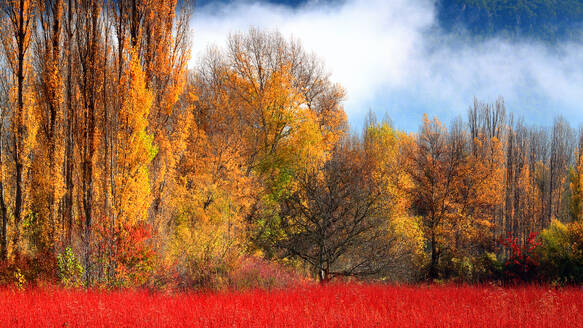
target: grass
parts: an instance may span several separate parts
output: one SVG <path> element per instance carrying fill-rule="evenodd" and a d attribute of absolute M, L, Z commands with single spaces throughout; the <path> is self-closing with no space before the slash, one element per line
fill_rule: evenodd
<path fill-rule="evenodd" d="M 256 290 L 244 292 L 230 292 L 210 294 L 165 294 L 142 291 L 89 291 L 34 289 L 21 292 L 7 289 L 0 290 L 0 326 L 5 327 L 583 327 L 583 289 L 575 287 L 559 289 L 536 286 L 512 288 L 466 286 L 402 286 L 347 284 L 334 284 L 325 286 L 311 286 L 292 289 L 271 291 Z"/>

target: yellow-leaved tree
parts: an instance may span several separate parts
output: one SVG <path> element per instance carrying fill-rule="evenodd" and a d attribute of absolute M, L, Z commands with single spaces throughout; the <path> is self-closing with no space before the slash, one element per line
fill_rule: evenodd
<path fill-rule="evenodd" d="M 30 48 L 32 32 L 35 27 L 35 3 L 30 0 L 7 1 L 3 0 L 1 4 L 1 13 L 0 40 L 6 63 L 9 69 L 9 107 L 10 113 L 6 115 L 10 122 L 10 142 L 13 148 L 9 159 L 2 164 L 9 164 L 4 173 L 7 179 L 3 181 L 12 188 L 3 188 L 2 203 L 2 208 L 12 207 L 11 217 L 15 220 L 12 229 L 12 251 L 17 259 L 22 249 L 21 241 L 22 223 L 28 211 L 26 180 L 30 165 L 30 154 L 38 125 L 34 113 L 34 99 L 31 87 L 31 82 L 34 78 L 30 60 Z M 3 227 L 2 246 L 2 255 L 5 259 L 7 255 L 7 236 L 6 227 Z M 3 215 L 7 215 L 7 211 L 3 209 Z M 6 222 L 5 217 L 2 222 Z"/>
<path fill-rule="evenodd" d="M 569 209 L 570 215 L 573 220 L 580 220 L 583 216 L 583 196 L 582 192 L 583 180 L 583 174 L 581 174 L 583 171 L 583 154 L 580 154 L 580 149 L 575 155 L 577 160 L 575 167 L 570 167 L 569 174 L 570 182 L 569 184 L 572 195 L 569 202 Z"/>
<path fill-rule="evenodd" d="M 128 68 L 124 73 L 120 88 L 124 95 L 122 105 L 118 114 L 118 126 L 115 145 L 117 157 L 114 169 L 114 187 L 112 191 L 113 207 L 113 214 L 112 221 L 113 233 L 117 235 L 115 239 L 114 254 L 116 282 L 122 284 L 127 282 L 140 283 L 145 279 L 144 274 L 150 270 L 147 263 L 149 254 L 145 240 L 148 236 L 149 230 L 147 223 L 147 211 L 151 201 L 148 166 L 157 151 L 153 144 L 153 137 L 147 133 L 148 118 L 152 101 L 152 94 L 146 87 L 144 73 L 137 57 L 137 53 L 133 50 Z"/>
<path fill-rule="evenodd" d="M 388 230 L 386 231 L 387 237 L 398 240 L 390 250 L 390 254 L 400 263 L 397 270 L 391 270 L 390 275 L 401 278 L 412 278 L 408 273 L 412 272 L 413 267 L 420 264 L 424 256 L 424 239 L 420 219 L 411 214 L 411 198 L 407 191 L 413 186 L 411 178 L 407 172 L 407 158 L 402 152 L 415 142 L 412 136 L 394 129 L 388 121 L 378 122 L 371 111 L 368 116 L 363 135 L 363 143 L 367 158 L 371 166 L 373 183 L 381 190 L 379 201 L 383 216 L 387 223 Z"/>
<path fill-rule="evenodd" d="M 63 0 L 47 1 L 37 1 L 38 12 L 40 21 L 36 36 L 35 68 L 39 73 L 35 82 L 35 95 L 37 103 L 37 113 L 39 124 L 38 134 L 34 148 L 34 157 L 46 159 L 41 161 L 32 161 L 32 182 L 35 187 L 31 189 L 31 200 L 32 222 L 30 232 L 31 242 L 40 253 L 49 254 L 51 250 L 61 245 L 65 240 L 64 226 L 60 220 L 58 205 L 65 192 L 64 180 L 62 169 L 64 158 L 63 108 L 64 94 L 63 74 L 61 67 L 63 41 L 62 40 Z"/>

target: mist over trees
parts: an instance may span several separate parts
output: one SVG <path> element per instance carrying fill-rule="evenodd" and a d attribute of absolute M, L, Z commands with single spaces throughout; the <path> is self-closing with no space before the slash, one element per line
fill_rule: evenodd
<path fill-rule="evenodd" d="M 318 57 L 304 50 L 299 41 L 256 29 L 230 35 L 225 47 L 212 47 L 193 70 L 188 70 L 191 4 L 180 1 L 0 0 L 1 51 L 0 56 L 0 284 L 11 284 L 20 275 L 30 282 L 49 281 L 71 286 L 217 288 L 236 285 L 254 275 L 241 269 L 249 265 L 280 266 L 325 282 L 338 277 L 414 281 L 424 279 L 456 279 L 470 281 L 505 278 L 506 262 L 518 254 L 501 243 L 504 238 L 520 249 L 531 246 L 533 233 L 541 232 L 541 276 L 566 282 L 581 281 L 583 134 L 559 116 L 550 127 L 531 127 L 507 111 L 502 98 L 492 105 L 473 100 L 467 116 L 446 124 L 426 115 L 417 134 L 397 130 L 389 119 L 379 121 L 369 112 L 361 135 L 352 135 L 343 106 L 345 91 L 333 82 Z"/>

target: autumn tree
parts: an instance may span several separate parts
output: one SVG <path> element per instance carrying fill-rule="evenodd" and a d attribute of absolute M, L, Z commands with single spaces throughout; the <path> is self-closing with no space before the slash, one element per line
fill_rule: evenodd
<path fill-rule="evenodd" d="M 261 244 L 262 236 L 277 227 L 277 209 L 296 173 L 325 159 L 331 148 L 343 133 L 345 125 L 345 114 L 341 107 L 342 90 L 329 82 L 328 77 L 317 59 L 306 54 L 298 42 L 285 40 L 279 33 L 267 33 L 252 29 L 247 34 L 233 34 L 229 39 L 226 51 L 214 47 L 204 58 L 193 76 L 192 84 L 198 97 L 194 104 L 194 118 L 198 132 L 203 130 L 206 140 L 216 140 L 238 158 L 244 179 L 255 186 L 245 202 L 243 215 L 252 228 L 256 244 Z M 216 198 L 210 196 L 207 204 L 212 205 Z"/>
<path fill-rule="evenodd" d="M 504 219 L 506 223 L 504 229 L 505 233 L 518 237 L 521 243 L 526 241 L 530 232 L 540 231 L 544 223 L 547 203 L 545 196 L 548 189 L 548 136 L 546 130 L 539 128 L 528 128 L 520 121 L 509 125 L 506 161 L 506 188 L 505 214 Z"/>
<path fill-rule="evenodd" d="M 583 171 L 583 135 L 581 132 L 579 136 L 579 141 L 577 146 L 577 150 L 574 155 L 576 159 L 575 164 L 569 168 L 569 188 L 571 193 L 569 199 L 569 211 L 570 219 L 574 221 L 580 220 L 583 216 L 583 180 L 583 175 L 581 174 Z"/>
<path fill-rule="evenodd" d="M 19 256 L 21 248 L 20 242 L 21 230 L 20 224 L 25 210 L 26 193 L 25 178 L 29 164 L 27 160 L 31 150 L 31 144 L 34 137 L 35 120 L 32 116 L 34 103 L 30 90 L 32 75 L 29 49 L 31 42 L 32 33 L 35 27 L 35 5 L 31 0 L 5 1 L 0 2 L 3 16 L 2 33 L 2 44 L 6 60 L 11 73 L 9 77 L 11 82 L 10 99 L 12 110 L 10 127 L 12 136 L 11 149 L 14 177 L 14 191 L 10 198 L 13 203 L 12 215 L 14 219 L 13 245 L 15 257 Z"/>
<path fill-rule="evenodd" d="M 405 190 L 411 186 L 411 181 L 407 173 L 407 161 L 403 150 L 411 145 L 414 141 L 412 137 L 400 131 L 394 129 L 386 119 L 379 123 L 376 121 L 376 117 L 373 112 L 368 112 L 364 127 L 362 141 L 367 160 L 370 161 L 373 168 L 373 173 L 374 184 L 381 186 L 386 210 L 393 216 L 399 215 L 406 216 L 409 214 L 410 200 Z"/>
<path fill-rule="evenodd" d="M 38 1 L 38 12 L 39 28 L 35 39 L 35 70 L 39 72 L 36 83 L 37 113 L 39 121 L 39 129 L 34 149 L 34 156 L 47 159 L 46 161 L 33 161 L 32 166 L 32 178 L 36 187 L 32 189 L 32 208 L 35 218 L 35 241 L 36 247 L 46 252 L 60 240 L 61 232 L 57 210 L 58 203 L 63 194 L 64 189 L 61 170 L 61 164 L 63 160 L 62 145 L 62 105 L 64 96 L 63 79 L 61 67 L 62 45 L 62 24 L 64 4 L 61 0 L 44 2 Z"/>
<path fill-rule="evenodd" d="M 167 182 L 172 180 L 178 164 L 180 153 L 174 151 L 184 146 L 186 136 L 184 128 L 190 114 L 183 110 L 179 102 L 179 97 L 187 92 L 187 64 L 190 58 L 190 32 L 189 25 L 191 17 L 192 5 L 191 1 L 160 0 L 146 6 L 146 18 L 143 30 L 142 60 L 146 79 L 146 84 L 153 94 L 153 101 L 148 122 L 147 130 L 153 137 L 153 141 L 158 151 L 149 166 L 151 191 L 153 199 L 148 210 L 148 221 L 153 224 L 156 232 L 169 222 L 172 205 L 168 202 L 172 191 Z"/>
<path fill-rule="evenodd" d="M 486 250 L 494 251 L 497 219 L 503 202 L 504 186 L 504 158 L 503 147 L 505 106 L 501 98 L 493 105 L 480 103 L 475 100 L 474 104 L 469 111 L 469 118 L 470 136 L 469 142 L 471 150 L 466 160 L 464 182 L 461 186 L 460 200 L 462 211 L 465 218 L 464 223 L 466 229 L 458 229 L 467 233 L 463 237 L 466 243 L 460 245 L 466 254 L 477 255 Z"/>
<path fill-rule="evenodd" d="M 362 150 L 358 144 L 352 145 L 348 142 L 337 146 L 330 159 L 325 162 L 323 166 L 308 170 L 298 178 L 293 193 L 284 199 L 281 212 L 281 227 L 284 233 L 280 236 L 272 236 L 277 247 L 283 250 L 286 256 L 300 259 L 309 264 L 322 283 L 338 276 L 379 276 L 387 272 L 391 266 L 398 263 L 399 258 L 411 254 L 394 251 L 398 239 L 391 233 L 389 221 L 383 214 L 381 201 L 382 190 L 373 182 L 372 172 Z"/>
<path fill-rule="evenodd" d="M 5 191 L 6 185 L 4 175 L 4 159 L 5 153 L 4 149 L 8 135 L 5 127 L 10 104 L 9 94 L 10 86 L 8 77 L 10 73 L 7 67 L 2 65 L 0 68 L 0 145 L 0 212 L 2 223 L 1 221 L 0 234 L 0 260 L 6 261 L 8 257 L 8 221 L 9 211 L 5 196 Z M 0 51 L 0 61 L 4 62 L 5 60 L 4 53 Z"/>
<path fill-rule="evenodd" d="M 575 145 L 575 135 L 572 129 L 564 118 L 558 116 L 554 122 L 551 134 L 549 169 L 549 181 L 547 203 L 547 213 L 545 213 L 545 225 L 550 224 L 550 219 L 555 218 L 566 217 L 567 215 L 565 203 L 567 199 L 564 192 L 568 190 L 568 173 L 569 165 L 573 162 L 573 158 Z"/>
<path fill-rule="evenodd" d="M 406 152 L 415 142 L 415 138 L 411 135 L 398 130 L 393 127 L 391 119 L 386 114 L 381 122 L 377 122 L 375 114 L 371 111 L 367 115 L 365 123 L 361 143 L 371 171 L 371 181 L 380 191 L 379 203 L 380 207 L 380 213 L 388 226 L 387 233 L 398 240 L 399 251 L 395 247 L 392 252 L 394 264 L 391 269 L 384 272 L 388 277 L 394 279 L 407 279 L 416 278 L 416 269 L 421 263 L 424 256 L 424 238 L 418 217 L 414 216 L 412 209 L 412 199 L 407 192 L 412 186 L 412 181 L 407 170 L 408 162 Z"/>
<path fill-rule="evenodd" d="M 284 198 L 296 173 L 320 162 L 325 159 L 334 143 L 343 132 L 345 117 L 339 102 L 343 95 L 342 91 L 332 86 L 325 75 L 309 69 L 315 59 L 308 58 L 294 41 L 286 41 L 279 33 L 265 33 L 251 29 L 247 35 L 237 34 L 230 37 L 227 53 L 231 69 L 228 76 L 227 87 L 233 103 L 243 119 L 239 124 L 244 141 L 243 150 L 246 161 L 246 174 L 258 178 L 265 191 L 256 199 L 247 218 L 248 222 L 256 226 L 257 235 L 254 239 L 261 245 L 262 235 L 277 229 L 277 213 L 278 202 Z M 305 69 L 301 69 L 301 65 L 307 65 Z"/>
<path fill-rule="evenodd" d="M 61 215 L 65 233 L 64 240 L 64 244 L 71 246 L 73 236 L 74 196 L 74 183 L 73 179 L 74 173 L 74 165 L 76 158 L 74 150 L 75 146 L 75 142 L 74 133 L 76 129 L 76 119 L 75 114 L 78 103 L 75 96 L 75 72 L 74 68 L 77 62 L 74 50 L 75 24 L 76 0 L 66 0 L 63 12 L 63 56 L 65 62 L 63 76 L 64 81 L 63 118 L 64 160 L 63 161 L 63 176 L 65 187 L 62 199 L 62 210 Z"/>
<path fill-rule="evenodd" d="M 438 265 L 441 256 L 448 246 L 452 239 L 451 234 L 455 232 L 450 230 L 456 220 L 456 200 L 461 181 L 460 176 L 464 161 L 462 144 L 449 142 L 449 135 L 447 130 L 437 119 L 431 120 L 425 115 L 423 119 L 423 124 L 415 146 L 410 150 L 409 157 L 411 162 L 409 171 L 413 184 L 409 191 L 413 200 L 413 204 L 416 214 L 422 217 L 424 234 L 428 241 L 430 252 L 430 261 L 428 267 L 429 278 L 438 278 Z"/>
<path fill-rule="evenodd" d="M 144 73 L 134 50 L 128 69 L 122 78 L 122 84 L 128 88 L 123 91 L 125 97 L 118 115 L 118 120 L 122 123 L 117 131 L 114 152 L 117 156 L 114 184 L 115 188 L 112 193 L 116 196 L 113 203 L 113 216 L 115 220 L 113 226 L 117 242 L 129 239 L 128 235 L 141 225 L 146 223 L 147 215 L 147 210 L 151 202 L 148 167 L 157 150 L 153 143 L 152 138 L 147 132 L 149 112 L 152 105 L 152 94 L 146 87 Z M 117 266 L 126 265 L 125 270 L 132 270 L 132 261 L 130 252 L 132 245 L 126 245 L 125 249 L 116 244 L 114 256 L 124 261 Z M 137 240 L 133 242 L 143 242 Z"/>
<path fill-rule="evenodd" d="M 120 125 L 118 113 L 124 101 L 123 83 L 122 78 L 128 68 L 129 54 L 135 51 L 137 59 L 143 70 L 145 87 L 153 95 L 148 117 L 147 133 L 153 137 L 153 145 L 157 150 L 156 154 L 148 164 L 149 180 L 152 199 L 148 207 L 148 221 L 156 232 L 161 232 L 168 223 L 174 207 L 170 202 L 177 162 L 181 153 L 173 150 L 184 147 L 184 130 L 187 126 L 184 121 L 186 113 L 178 102 L 185 89 L 186 83 L 186 65 L 189 59 L 189 21 L 192 8 L 189 1 L 155 1 L 125 0 L 111 2 L 108 10 L 112 28 L 115 32 L 116 45 L 113 69 L 113 75 L 109 82 L 114 85 L 111 90 L 122 90 L 112 95 L 111 107 L 106 114 L 108 141 L 104 148 L 109 157 L 105 162 L 109 185 L 112 201 L 121 196 L 115 193 L 116 184 L 112 177 L 115 173 L 117 159 L 113 147 L 120 147 L 113 138 Z"/>
<path fill-rule="evenodd" d="M 100 98 L 100 91 L 103 86 L 100 72 L 103 68 L 100 63 L 104 59 L 100 57 L 102 44 L 100 37 L 102 23 L 101 19 L 102 9 L 98 1 L 84 0 L 77 3 L 81 12 L 77 15 L 76 26 L 81 30 L 77 36 L 76 54 L 80 63 L 79 82 L 81 115 L 77 116 L 76 143 L 81 154 L 81 179 L 80 188 L 82 206 L 83 224 L 84 257 L 86 277 L 86 285 L 90 284 L 92 280 L 91 258 L 94 209 L 95 180 L 95 157 L 99 142 L 97 133 Z"/>

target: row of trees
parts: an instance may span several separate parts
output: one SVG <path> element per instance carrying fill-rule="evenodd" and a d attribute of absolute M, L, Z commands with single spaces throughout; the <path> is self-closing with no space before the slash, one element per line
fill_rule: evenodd
<path fill-rule="evenodd" d="M 551 128 L 527 127 L 519 120 L 515 120 L 512 114 L 507 116 L 503 99 L 492 105 L 479 103 L 476 99 L 468 111 L 468 118 L 465 123 L 460 119 L 454 120 L 448 129 L 435 119 L 431 121 L 426 117 L 418 135 L 416 141 L 409 170 L 414 183 L 411 195 L 413 202 L 412 211 L 421 217 L 425 227 L 425 236 L 431 246 L 428 276 L 434 278 L 444 274 L 459 274 L 470 268 L 481 270 L 489 254 L 497 254 L 499 259 L 510 254 L 499 251 L 500 240 L 509 236 L 515 237 L 519 245 L 526 245 L 533 233 L 537 233 L 548 227 L 552 220 L 566 222 L 577 221 L 581 219 L 580 176 L 581 133 L 575 132 L 563 118 L 557 118 Z"/>
<path fill-rule="evenodd" d="M 499 99 L 495 104 L 484 104 L 475 100 L 468 110 L 466 121 L 458 117 L 447 127 L 436 119 L 425 117 L 418 133 L 409 134 L 393 129 L 390 118 L 378 123 L 373 113 L 369 113 L 361 136 L 344 138 L 332 149 L 331 156 L 313 171 L 296 172 L 294 188 L 279 207 L 281 234 L 273 234 L 270 246 L 282 250 L 280 257 L 295 257 L 311 264 L 322 280 L 337 276 L 368 276 L 397 279 L 462 279 L 472 281 L 516 277 L 512 270 L 524 270 L 523 266 L 514 267 L 510 260 L 524 256 L 516 253 L 520 249 L 544 260 L 540 278 L 581 281 L 580 266 L 583 262 L 580 236 L 581 208 L 581 151 L 583 134 L 572 129 L 564 119 L 558 117 L 550 128 L 529 127 L 507 114 L 503 100 Z M 541 240 L 537 241 L 534 236 L 543 231 Z M 521 273 L 522 278 L 536 275 Z"/>
<path fill-rule="evenodd" d="M 467 277 L 478 280 L 487 275 L 485 261 L 496 255 L 499 237 L 511 234 L 526 243 L 529 233 L 542 230 L 555 218 L 562 221 L 579 220 L 582 211 L 581 164 L 575 132 L 560 118 L 551 130 L 527 127 L 506 114 L 502 100 L 491 106 L 475 102 L 466 121 L 456 120 L 449 127 L 426 117 L 418 135 L 404 133 L 370 115 L 361 136 L 351 136 L 342 105 L 344 89 L 331 82 L 323 64 L 296 41 L 252 29 L 248 33 L 231 35 L 225 48 L 211 48 L 194 69 L 188 72 L 190 4 L 168 0 L 93 1 L 89 0 L 0 0 L 2 38 L 0 92 L 0 194 L 2 282 L 10 280 L 20 269 L 28 279 L 61 279 L 65 284 L 121 286 L 179 284 L 183 286 L 227 285 L 247 258 L 258 257 L 307 270 L 323 282 L 339 275 L 396 279 Z"/>
<path fill-rule="evenodd" d="M 226 50 L 211 50 L 198 69 L 188 74 L 190 3 L 161 0 L 94 1 L 76 0 L 59 1 L 5 0 L 0 3 L 2 32 L 0 112 L 0 213 L 2 217 L 1 254 L 3 264 L 14 270 L 29 266 L 28 277 L 54 272 L 56 259 L 80 257 L 84 284 L 143 284 L 156 273 L 171 272 L 195 283 L 205 282 L 213 272 L 252 249 L 259 250 L 263 231 L 270 231 L 270 218 L 292 183 L 296 171 L 315 167 L 325 160 L 346 129 L 346 117 L 340 105 L 344 90 L 329 81 L 321 63 L 295 42 L 284 40 L 278 33 L 267 34 L 252 30 L 247 35 L 232 35 Z"/>
<path fill-rule="evenodd" d="M 161 208 L 153 205 L 162 201 L 166 192 L 165 183 L 175 161 L 174 143 L 179 143 L 183 111 L 178 111 L 178 104 L 186 83 L 186 64 L 189 58 L 188 27 L 190 8 L 188 4 L 169 1 L 4 0 L 0 3 L 2 40 L 0 110 L 0 213 L 2 217 L 1 256 L 3 260 L 34 256 L 54 258 L 55 253 L 67 246 L 74 247 L 83 256 L 86 283 L 122 274 L 124 266 L 131 266 L 134 249 L 139 243 L 125 241 L 137 237 L 145 222 L 153 227 L 161 224 Z"/>

